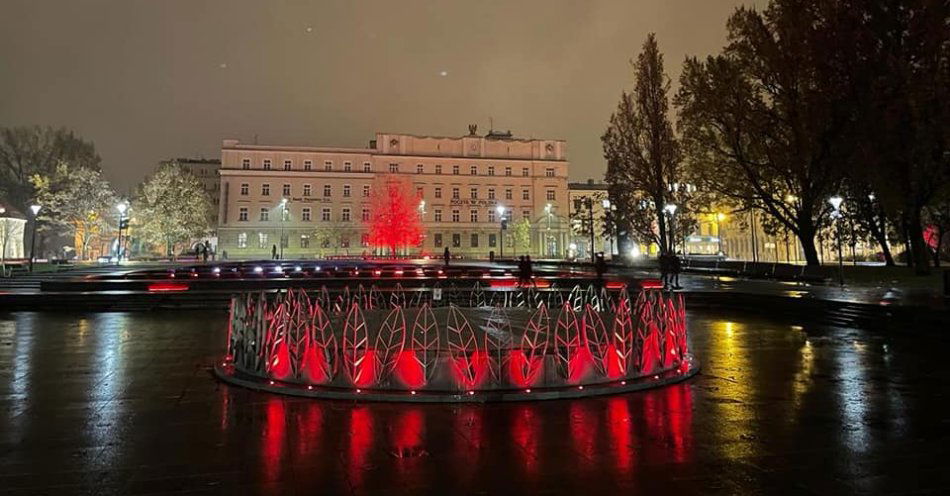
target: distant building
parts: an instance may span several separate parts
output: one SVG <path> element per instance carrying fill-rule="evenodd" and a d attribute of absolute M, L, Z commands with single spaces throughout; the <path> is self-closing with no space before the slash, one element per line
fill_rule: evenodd
<path fill-rule="evenodd" d="M 24 252 L 24 236 L 25 226 L 27 221 L 25 216 L 12 207 L 5 205 L 0 205 L 0 255 L 4 260 L 24 258 L 26 255 Z"/>
<path fill-rule="evenodd" d="M 220 203 L 218 229 L 218 252 L 227 251 L 229 258 L 269 257 L 273 246 L 283 246 L 284 258 L 326 255 L 359 255 L 375 251 L 368 241 L 366 222 L 370 217 L 371 188 L 378 179 L 395 175 L 411 184 L 417 194 L 425 235 L 422 246 L 412 252 L 440 255 L 446 247 L 454 254 L 475 257 L 487 257 L 490 252 L 507 256 L 528 253 L 534 256 L 563 257 L 569 235 L 566 143 L 562 140 L 517 138 L 508 133 L 490 132 L 482 137 L 472 125 L 467 136 L 441 137 L 378 133 L 367 148 L 259 145 L 230 140 L 223 141 L 220 174 Z M 501 209 L 510 221 L 501 248 Z M 287 199 L 285 219 L 278 206 L 283 199 Z"/>
<path fill-rule="evenodd" d="M 217 159 L 207 159 L 177 158 L 161 162 L 162 165 L 167 164 L 177 164 L 199 179 L 212 205 L 212 214 L 211 225 L 216 226 L 218 222 L 218 214 L 220 207 L 220 183 L 218 171 L 221 166 L 221 160 Z"/>

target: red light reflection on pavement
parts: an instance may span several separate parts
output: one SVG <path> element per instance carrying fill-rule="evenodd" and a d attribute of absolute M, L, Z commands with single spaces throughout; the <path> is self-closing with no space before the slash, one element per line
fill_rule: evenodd
<path fill-rule="evenodd" d="M 265 409 L 265 422 L 262 444 L 264 480 L 271 481 L 279 479 L 281 470 L 285 468 L 284 461 L 284 446 L 286 439 L 286 413 L 283 398 L 277 397 L 269 397 Z"/>
<path fill-rule="evenodd" d="M 540 421 L 534 405 L 518 405 L 512 413 L 512 438 L 520 448 L 521 461 L 526 475 L 537 476 L 539 461 L 538 436 L 540 436 Z"/>
<path fill-rule="evenodd" d="M 598 425 L 598 418 L 592 412 L 588 404 L 583 401 L 576 401 L 571 403 L 569 410 L 570 420 L 569 424 L 572 443 L 574 450 L 578 456 L 576 466 L 585 470 L 590 469 L 596 456 L 596 445 Z"/>
<path fill-rule="evenodd" d="M 610 452 L 614 455 L 617 472 L 628 475 L 633 467 L 634 455 L 633 438 L 633 423 L 630 418 L 628 398 L 624 397 L 612 397 L 607 400 L 607 416 L 608 438 L 610 446 Z"/>
<path fill-rule="evenodd" d="M 368 463 L 368 455 L 374 441 L 373 417 L 372 410 L 366 406 L 354 407 L 350 412 L 350 418 L 349 429 L 347 433 L 349 444 L 347 455 L 347 469 L 349 477 L 354 486 L 361 486 L 365 468 Z"/>

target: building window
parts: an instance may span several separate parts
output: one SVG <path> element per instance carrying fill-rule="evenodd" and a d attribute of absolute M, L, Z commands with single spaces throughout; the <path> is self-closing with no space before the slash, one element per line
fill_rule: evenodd
<path fill-rule="evenodd" d="M 442 188 L 440 187 L 436 187 L 434 190 L 434 197 L 438 199 L 442 198 Z"/>
<path fill-rule="evenodd" d="M 441 164 L 437 164 L 436 166 L 435 164 L 435 174 L 442 174 L 442 166 Z"/>
<path fill-rule="evenodd" d="M 325 184 L 323 188 L 323 196 L 326 197 L 330 197 L 332 194 L 332 189 L 331 185 L 327 184 Z"/>
<path fill-rule="evenodd" d="M 240 188 L 240 195 L 245 196 L 249 195 L 249 184 L 247 183 L 241 183 Z"/>
<path fill-rule="evenodd" d="M 300 248 L 309 248 L 310 236 L 308 235 L 301 235 L 300 238 Z"/>
<path fill-rule="evenodd" d="M 522 176 L 527 177 L 529 176 L 529 169 L 527 168 L 522 168 Z"/>
<path fill-rule="evenodd" d="M 327 222 L 330 221 L 331 213 L 331 209 L 329 208 L 323 208 L 321 212 L 321 221 Z"/>
<path fill-rule="evenodd" d="M 290 197 L 291 195 L 291 185 L 289 184 L 284 184 L 282 190 L 282 195 L 285 197 Z"/>
<path fill-rule="evenodd" d="M 441 233 L 435 233 L 434 236 L 434 246 L 437 247 L 442 247 L 443 245 L 443 238 Z"/>
<path fill-rule="evenodd" d="M 456 187 L 452 189 L 452 199 L 456 200 L 460 198 L 459 188 Z"/>
<path fill-rule="evenodd" d="M 304 170 L 307 171 L 311 171 L 312 169 L 312 160 L 305 160 L 304 163 Z"/>
<path fill-rule="evenodd" d="M 351 172 L 352 170 L 352 162 L 348 161 L 345 161 L 344 164 L 344 171 L 347 172 Z"/>
<path fill-rule="evenodd" d="M 305 221 L 311 221 L 311 208 L 309 207 L 305 207 L 303 208 L 302 209 L 302 220 Z"/>
<path fill-rule="evenodd" d="M 435 222 L 442 222 L 442 210 L 437 208 L 434 212 L 434 218 Z"/>
<path fill-rule="evenodd" d="M 242 160 L 242 169 L 246 170 L 250 169 L 251 162 L 249 158 L 245 158 L 243 159 Z M 245 233 L 245 237 L 246 239 L 246 235 Z"/>
<path fill-rule="evenodd" d="M 372 171 L 370 162 L 364 162 L 363 165 L 363 172 L 365 172 L 367 173 Z"/>
<path fill-rule="evenodd" d="M 511 167 L 505 167 L 505 176 L 511 176 Z"/>
<path fill-rule="evenodd" d="M 510 188 L 506 188 L 505 193 L 505 199 L 507 200 L 511 200 L 512 198 L 512 189 Z"/>
<path fill-rule="evenodd" d="M 389 166 L 389 172 L 392 173 L 398 173 L 399 171 L 399 164 L 397 163 L 390 163 Z"/>
<path fill-rule="evenodd" d="M 471 165 L 470 168 L 470 175 L 477 175 L 477 166 L 475 165 Z"/>
<path fill-rule="evenodd" d="M 260 211 L 260 216 L 259 220 L 262 221 L 268 221 L 269 219 L 269 209 L 267 208 L 261 208 Z"/>
<path fill-rule="evenodd" d="M 495 189 L 493 188 L 489 188 L 488 191 L 488 199 L 490 200 L 494 200 L 495 198 Z"/>
<path fill-rule="evenodd" d="M 492 223 L 496 221 L 495 210 L 493 209 L 488 209 L 488 222 L 492 222 Z"/>
<path fill-rule="evenodd" d="M 264 196 L 269 196 L 270 194 L 270 186 L 268 183 L 264 183 L 263 185 L 262 183 L 261 195 Z"/>
<path fill-rule="evenodd" d="M 369 209 L 364 208 L 363 210 L 362 208 L 361 218 L 363 222 L 368 222 L 370 219 L 370 213 Z"/>
<path fill-rule="evenodd" d="M 424 195 L 424 191 L 423 187 L 416 187 L 416 196 L 418 199 L 422 199 Z"/>
<path fill-rule="evenodd" d="M 452 246 L 458 249 L 461 245 L 461 235 L 457 233 L 456 233 L 452 235 Z"/>
<path fill-rule="evenodd" d="M 546 177 L 554 177 L 555 175 L 555 170 L 552 168 L 547 168 L 545 172 Z"/>
<path fill-rule="evenodd" d="M 351 220 L 351 209 L 347 207 L 342 209 L 341 214 L 341 221 L 346 222 L 350 222 Z"/>
<path fill-rule="evenodd" d="M 524 189 L 522 193 L 522 199 L 525 200 L 529 200 L 530 198 L 530 193 L 528 189 Z"/>
<path fill-rule="evenodd" d="M 458 209 L 452 211 L 452 222 L 459 222 L 460 218 L 460 213 Z"/>
<path fill-rule="evenodd" d="M 290 218 L 291 210 L 285 207 L 281 209 L 282 215 L 281 213 L 282 221 L 288 221 Z"/>
<path fill-rule="evenodd" d="M 365 197 L 369 197 L 370 195 L 370 186 L 368 185 L 363 185 L 362 190 L 362 196 Z"/>
<path fill-rule="evenodd" d="M 247 248 L 247 232 L 243 232 L 238 234 L 237 239 L 237 247 L 240 248 Z"/>
<path fill-rule="evenodd" d="M 488 245 L 491 249 L 492 248 L 496 247 L 497 241 L 497 239 L 496 234 L 489 234 L 488 237 Z"/>
<path fill-rule="evenodd" d="M 269 159 L 264 159 L 263 162 L 263 170 L 271 170 L 271 160 Z"/>
<path fill-rule="evenodd" d="M 478 221 L 478 210 L 471 210 L 470 213 L 470 222 L 475 223 L 479 222 Z"/>
<path fill-rule="evenodd" d="M 418 174 L 422 174 L 424 171 L 424 167 L 422 163 L 416 165 L 416 173 Z"/>
<path fill-rule="evenodd" d="M 494 176 L 495 174 L 495 170 L 494 166 L 488 166 L 487 174 L 490 176 Z"/>
<path fill-rule="evenodd" d="M 351 187 L 349 184 L 345 184 L 344 186 L 343 184 L 343 197 L 347 198 L 351 196 Z"/>
<path fill-rule="evenodd" d="M 268 234 L 259 232 L 258 234 L 259 244 L 259 248 L 263 249 L 267 248 L 268 242 Z"/>
<path fill-rule="evenodd" d="M 304 184 L 303 187 L 303 196 L 307 197 L 311 196 L 312 192 L 311 184 Z"/>
<path fill-rule="evenodd" d="M 472 233 L 470 237 L 470 246 L 473 248 L 477 248 L 479 245 L 479 235 L 476 233 Z"/>
<path fill-rule="evenodd" d="M 325 161 L 324 164 L 324 170 L 328 172 L 332 171 L 333 165 L 332 166 L 332 161 Z"/>
<path fill-rule="evenodd" d="M 360 235 L 360 243 L 363 248 L 368 247 L 370 239 L 368 234 L 364 233 Z"/>
<path fill-rule="evenodd" d="M 556 199 L 555 190 L 547 190 L 546 193 L 546 199 L 549 200 L 554 200 Z"/>
<path fill-rule="evenodd" d="M 477 190 L 478 192 L 477 188 L 471 188 L 470 191 L 470 198 L 473 199 L 477 199 L 478 197 Z"/>
<path fill-rule="evenodd" d="M 348 236 L 341 236 L 340 241 L 340 247 L 343 248 L 348 248 L 350 247 L 350 243 L 349 238 Z"/>
<path fill-rule="evenodd" d="M 290 160 L 284 160 L 283 164 L 285 172 L 286 171 L 290 171 L 292 168 L 292 161 Z"/>
<path fill-rule="evenodd" d="M 457 165 L 453 165 L 452 168 L 452 174 L 454 175 L 458 175 L 459 173 L 459 166 Z"/>
<path fill-rule="evenodd" d="M 531 215 L 531 211 L 529 210 L 523 210 L 522 213 L 524 219 L 530 220 Z"/>
<path fill-rule="evenodd" d="M 239 210 L 239 215 L 238 220 L 241 221 L 248 221 L 249 214 L 248 213 L 248 208 L 246 207 L 240 207 Z"/>

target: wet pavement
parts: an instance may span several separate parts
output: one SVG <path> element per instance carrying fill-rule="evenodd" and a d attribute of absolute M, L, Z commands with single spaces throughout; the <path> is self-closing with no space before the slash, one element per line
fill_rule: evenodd
<path fill-rule="evenodd" d="M 692 350 L 703 361 L 703 373 L 684 384 L 620 396 L 548 402 L 458 406 L 435 405 L 360 404 L 279 397 L 218 384 L 209 374 L 210 363 L 223 351 L 226 313 L 200 312 L 0 314 L 0 494 L 337 494 L 868 494 L 943 493 L 950 491 L 950 471 L 943 469 L 950 431 L 944 340 L 867 333 L 859 330 L 810 326 L 800 327 L 743 315 L 690 314 Z"/>

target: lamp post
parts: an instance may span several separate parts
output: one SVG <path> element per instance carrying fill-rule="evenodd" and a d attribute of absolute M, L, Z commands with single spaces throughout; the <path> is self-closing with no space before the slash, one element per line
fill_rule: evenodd
<path fill-rule="evenodd" d="M 611 212 L 612 206 L 610 200 L 606 198 L 602 200 L 602 206 L 605 212 L 604 215 L 605 223 L 610 222 L 610 225 L 605 225 L 608 235 L 608 250 L 610 253 L 612 259 L 614 252 L 613 246 L 614 242 L 614 230 L 615 224 L 613 221 L 612 214 L 609 218 L 608 216 Z"/>
<path fill-rule="evenodd" d="M 288 202 L 287 198 L 282 198 L 280 204 L 281 210 L 281 214 L 279 228 L 279 259 L 283 260 L 284 238 L 284 224 L 286 217 L 286 206 Z"/>
<path fill-rule="evenodd" d="M 834 209 L 832 213 L 836 229 L 838 250 L 839 274 L 839 281 L 840 285 L 844 286 L 842 251 L 842 245 L 840 219 L 842 215 L 840 209 L 843 202 L 843 198 L 837 195 L 830 198 L 828 201 Z"/>
<path fill-rule="evenodd" d="M 669 203 L 664 206 L 664 211 L 668 214 L 670 219 L 669 238 L 670 249 L 675 253 L 675 237 L 674 218 L 675 212 L 678 207 L 674 203 Z"/>
<path fill-rule="evenodd" d="M 551 221 L 553 205 L 551 203 L 547 203 L 544 209 L 546 215 L 547 221 L 547 231 L 545 234 L 545 241 L 547 256 L 556 256 L 550 248 L 551 230 Z"/>
<path fill-rule="evenodd" d="M 499 258 L 503 258 L 504 234 L 504 229 L 506 228 L 505 209 L 504 205 L 499 205 L 495 208 L 499 215 Z"/>
<path fill-rule="evenodd" d="M 33 227 L 31 237 L 30 255 L 29 266 L 29 272 L 33 272 L 35 256 L 35 242 L 38 219 L 37 217 L 40 210 L 41 210 L 41 206 L 37 204 L 34 204 L 29 207 L 33 214 Z"/>
<path fill-rule="evenodd" d="M 119 213 L 118 231 L 117 248 L 117 265 L 121 264 L 122 252 L 122 232 L 124 227 L 125 220 L 124 216 L 128 206 L 126 202 L 120 202 L 116 207 Z"/>
<path fill-rule="evenodd" d="M 724 256 L 723 245 L 723 239 L 721 229 L 721 222 L 726 219 L 726 214 L 719 212 L 715 215 L 716 221 L 717 232 L 718 244 L 718 250 L 720 255 Z"/>
<path fill-rule="evenodd" d="M 588 208 L 588 226 L 590 233 L 590 256 L 592 262 L 596 262 L 595 249 L 595 232 L 593 216 L 593 197 L 586 197 Z"/>

